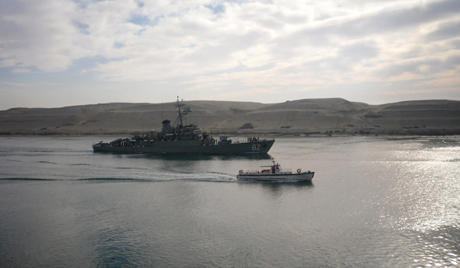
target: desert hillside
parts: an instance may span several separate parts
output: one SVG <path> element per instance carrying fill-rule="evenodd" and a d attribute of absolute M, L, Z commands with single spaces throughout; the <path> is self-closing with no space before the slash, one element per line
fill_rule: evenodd
<path fill-rule="evenodd" d="M 203 129 L 213 133 L 293 134 L 297 135 L 366 134 L 414 134 L 427 135 L 460 134 L 460 101 L 440 100 L 409 101 L 379 105 L 371 105 L 336 98 L 332 99 L 305 99 L 273 104 L 266 104 L 250 102 L 206 101 L 185 101 L 186 107 L 192 111 L 185 117 L 187 124 L 196 124 Z M 92 134 L 126 134 L 143 133 L 153 130 L 160 130 L 163 119 L 169 119 L 173 123 L 177 116 L 173 102 L 160 104 L 140 103 L 114 103 L 53 108 L 14 108 L 0 112 L 0 135 L 18 135 L 73 134 L 77 135 Z"/>

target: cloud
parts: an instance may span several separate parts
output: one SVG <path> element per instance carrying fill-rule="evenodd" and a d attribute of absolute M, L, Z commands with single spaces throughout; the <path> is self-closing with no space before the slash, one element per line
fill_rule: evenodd
<path fill-rule="evenodd" d="M 0 49 L 0 67 L 16 67 L 23 68 L 34 66 L 45 72 L 61 71 L 65 70 L 71 66 L 74 60 L 87 55 L 86 51 L 76 44 L 75 40 L 78 36 L 78 31 L 72 23 L 71 18 L 73 14 L 74 7 L 72 2 L 60 1 L 4 1 L 1 6 L 0 11 Z"/>
<path fill-rule="evenodd" d="M 110 1 L 82 0 L 50 0 L 34 1 L 0 1 L 0 72 L 18 74 L 61 73 L 75 71 L 81 74 L 91 74 L 99 81 L 162 83 L 181 86 L 192 91 L 213 88 L 217 96 L 241 96 L 241 91 L 234 94 L 227 91 L 240 86 L 248 91 L 265 88 L 273 95 L 287 87 L 293 90 L 331 87 L 345 85 L 399 81 L 413 81 L 418 87 L 422 81 L 439 81 L 438 77 L 451 81 L 459 70 L 460 44 L 460 0 L 354 1 L 338 0 L 310 1 L 201 0 L 179 1 L 153 0 L 114 0 Z"/>

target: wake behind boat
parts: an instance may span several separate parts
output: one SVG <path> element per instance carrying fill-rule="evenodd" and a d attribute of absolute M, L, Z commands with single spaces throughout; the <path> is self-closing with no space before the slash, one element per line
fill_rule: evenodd
<path fill-rule="evenodd" d="M 218 140 L 214 139 L 210 133 L 201 131 L 197 126 L 192 124 L 188 125 L 183 125 L 183 117 L 192 111 L 189 109 L 181 109 L 184 105 L 178 98 L 175 104 L 178 114 L 178 116 L 173 126 L 169 120 L 162 121 L 162 128 L 161 132 L 154 132 L 144 135 L 137 135 L 131 138 L 117 139 L 111 142 L 100 142 L 92 145 L 94 152 L 123 153 L 169 154 L 199 154 L 222 155 L 255 154 L 267 154 L 276 140 L 263 140 L 256 137 L 249 138 L 244 142 L 233 142 L 225 136 L 220 136 Z"/>
<path fill-rule="evenodd" d="M 238 180 L 247 180 L 268 181 L 311 181 L 313 178 L 315 173 L 310 171 L 306 172 L 301 172 L 301 168 L 297 169 L 297 173 L 294 173 L 290 170 L 283 170 L 279 164 L 272 160 L 273 161 L 272 165 L 263 167 L 269 167 L 269 169 L 265 169 L 260 171 L 246 171 L 240 170 L 237 176 Z"/>

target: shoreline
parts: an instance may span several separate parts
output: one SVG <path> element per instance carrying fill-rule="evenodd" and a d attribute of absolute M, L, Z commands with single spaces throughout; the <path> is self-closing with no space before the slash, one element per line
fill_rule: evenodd
<path fill-rule="evenodd" d="M 219 135 L 232 137 L 235 136 L 250 136 L 248 137 L 256 136 L 260 137 L 269 136 L 292 137 L 334 137 L 357 136 L 455 136 L 460 135 L 460 131 L 456 130 L 448 131 L 441 131 L 431 130 L 433 131 L 421 132 L 414 133 L 412 132 L 395 132 L 389 133 L 385 132 L 377 133 L 379 132 L 367 133 L 329 133 L 327 132 L 323 133 L 307 134 L 300 132 L 287 133 L 267 132 L 263 133 L 257 132 L 238 133 L 220 132 L 211 132 L 210 134 L 215 136 Z M 37 133 L 0 133 L 0 137 L 19 136 L 129 136 L 147 134 L 145 133 L 130 133 L 126 132 L 108 133 L 57 133 L 59 132 L 51 133 Z"/>
<path fill-rule="evenodd" d="M 222 134 L 259 136 L 272 135 L 293 136 L 383 135 L 418 135 L 423 136 L 460 135 L 460 101 L 438 100 L 408 101 L 378 105 L 371 105 L 334 98 L 332 99 L 304 99 L 274 104 L 267 104 L 247 102 L 201 101 L 189 101 L 184 103 L 191 111 L 184 119 L 184 125 L 193 124 L 203 131 L 216 135 Z M 27 135 L 131 135 L 148 133 L 162 128 L 162 121 L 168 119 L 172 121 L 178 116 L 173 103 L 152 104 L 120 103 L 112 103 L 56 108 L 15 108 L 0 112 L 0 136 Z"/>

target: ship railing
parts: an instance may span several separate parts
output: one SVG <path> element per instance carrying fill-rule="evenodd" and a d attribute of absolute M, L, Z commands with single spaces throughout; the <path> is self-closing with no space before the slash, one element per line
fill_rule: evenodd
<path fill-rule="evenodd" d="M 249 171 L 245 171 L 244 174 L 260 174 L 260 171 L 254 170 L 247 170 Z"/>

